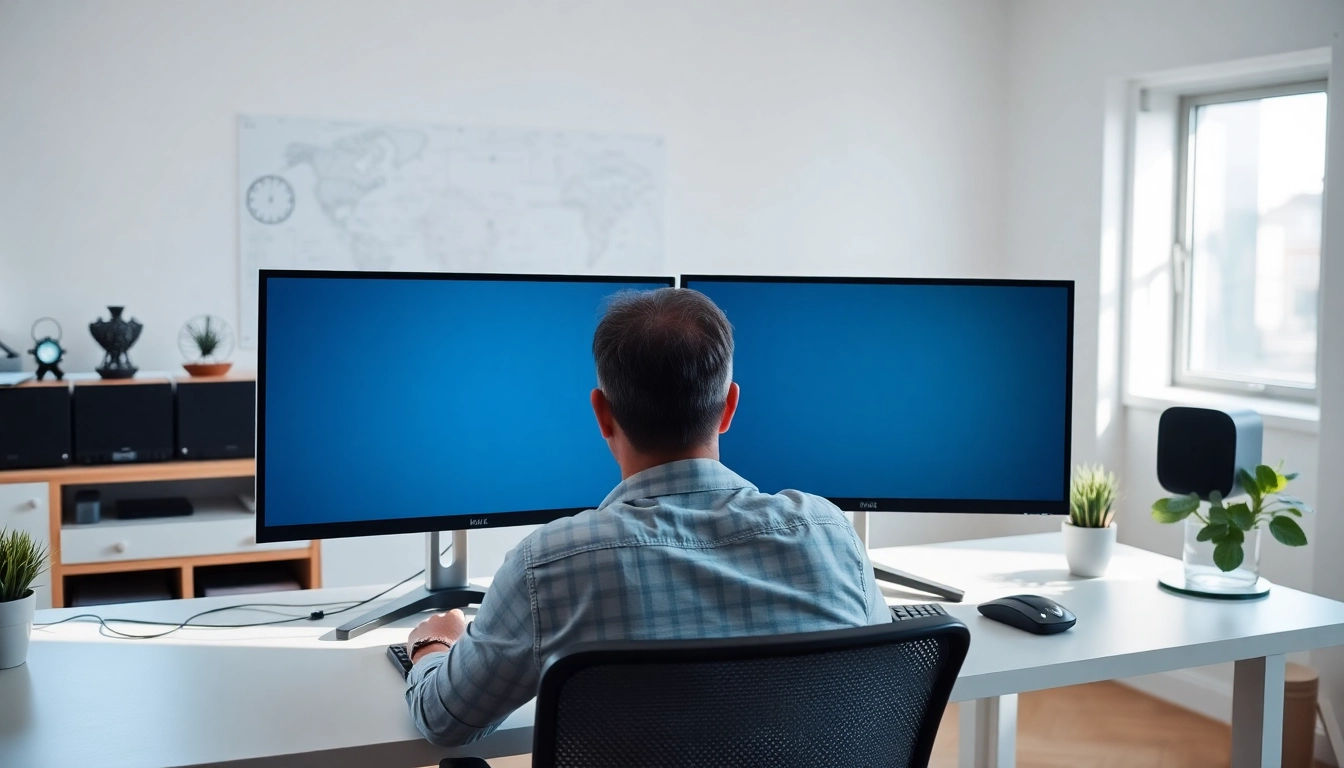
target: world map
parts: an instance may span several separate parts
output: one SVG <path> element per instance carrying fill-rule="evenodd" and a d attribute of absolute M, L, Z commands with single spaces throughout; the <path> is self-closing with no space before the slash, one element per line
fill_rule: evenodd
<path fill-rule="evenodd" d="M 662 139 L 632 135 L 514 128 L 393 124 L 243 115 L 239 135 L 239 227 L 242 347 L 255 348 L 257 339 L 259 268 L 294 269 L 645 275 L 660 274 L 663 264 L 664 151 Z"/>

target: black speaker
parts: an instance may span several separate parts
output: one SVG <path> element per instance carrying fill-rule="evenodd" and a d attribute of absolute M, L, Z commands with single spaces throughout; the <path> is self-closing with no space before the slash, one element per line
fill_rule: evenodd
<path fill-rule="evenodd" d="M 1263 425 L 1259 414 L 1250 410 L 1222 410 L 1187 407 L 1172 407 L 1162 413 L 1159 423 L 1157 455 L 1157 474 L 1161 487 L 1174 494 L 1196 494 L 1205 501 L 1215 489 L 1225 498 L 1241 490 L 1237 471 L 1243 469 L 1253 473 L 1261 461 Z"/>
<path fill-rule="evenodd" d="M 29 383 L 0 389 L 0 469 L 57 467 L 69 464 L 72 456 L 71 407 L 69 386 L 67 382 Z"/>
<path fill-rule="evenodd" d="M 215 459 L 248 458 L 255 456 L 256 388 L 254 381 L 232 380 L 196 381 L 179 379 L 176 389 L 176 433 L 177 459 Z"/>
<path fill-rule="evenodd" d="M 73 388 L 74 418 L 74 453 L 76 461 L 83 464 L 95 464 L 162 461 L 171 459 L 173 451 L 173 390 L 168 381 L 132 382 L 77 382 Z"/>

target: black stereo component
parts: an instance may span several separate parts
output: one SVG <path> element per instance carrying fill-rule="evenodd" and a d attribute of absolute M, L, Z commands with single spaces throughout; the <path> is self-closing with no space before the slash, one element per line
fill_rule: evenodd
<path fill-rule="evenodd" d="M 163 517 L 188 516 L 194 514 L 194 507 L 188 499 L 179 497 L 152 499 L 124 499 L 116 502 L 116 514 L 119 519 L 125 520 Z"/>
<path fill-rule="evenodd" d="M 73 389 L 74 437 L 75 461 L 84 464 L 98 464 L 164 461 L 173 458 L 173 392 L 170 382 L 157 380 L 149 382 L 129 381 L 107 382 L 77 382 Z"/>
<path fill-rule="evenodd" d="M 71 406 L 69 385 L 65 382 L 29 382 L 17 386 L 0 388 L 0 469 L 57 467 L 70 464 L 72 455 Z"/>
<path fill-rule="evenodd" d="M 183 380 L 176 382 L 176 456 L 180 459 L 217 459 L 250 458 L 255 455 L 256 383 L 249 380 Z"/>
<path fill-rule="evenodd" d="M 1205 501 L 1215 489 L 1225 498 L 1233 495 L 1240 487 L 1237 475 L 1241 469 L 1254 473 L 1262 454 L 1262 419 L 1256 412 L 1249 410 L 1222 410 L 1188 407 L 1171 407 L 1162 413 L 1159 423 L 1157 454 L 1157 472 L 1160 485 L 1173 494 L 1196 494 Z"/>

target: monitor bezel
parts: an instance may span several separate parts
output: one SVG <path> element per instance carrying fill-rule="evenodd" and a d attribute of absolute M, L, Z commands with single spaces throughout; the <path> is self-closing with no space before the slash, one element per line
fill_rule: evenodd
<path fill-rule="evenodd" d="M 1062 288 L 1067 291 L 1067 313 L 1065 407 L 1063 430 L 1064 445 L 1061 498 L 1056 500 L 824 497 L 842 510 L 852 512 L 896 512 L 1037 515 L 1067 515 L 1069 511 L 1069 494 L 1072 472 L 1072 429 L 1075 329 L 1075 280 L 980 278 L 849 277 L 823 276 L 816 277 L 683 274 L 679 279 L 679 287 L 695 290 L 694 282 L 743 282 L 766 283 L 927 285 L 979 287 Z"/>
<path fill-rule="evenodd" d="M 271 279 L 303 278 L 308 279 L 362 279 L 516 282 L 647 283 L 675 287 L 675 278 L 666 276 L 638 276 L 423 272 L 372 272 L 345 270 L 259 269 L 257 391 L 257 440 L 255 470 L 256 539 L 259 544 L 306 540 L 537 525 L 585 511 L 587 507 L 485 513 L 476 515 L 450 515 L 290 525 L 267 525 L 265 490 L 266 460 L 266 386 L 268 284 Z"/>

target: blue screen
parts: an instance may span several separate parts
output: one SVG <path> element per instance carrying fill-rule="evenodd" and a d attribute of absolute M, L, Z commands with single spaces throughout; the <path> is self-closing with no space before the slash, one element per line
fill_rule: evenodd
<path fill-rule="evenodd" d="M 489 517 L 488 526 L 540 521 L 524 515 L 502 518 L 499 513 L 596 507 L 620 480 L 620 472 L 598 430 L 588 399 L 596 379 L 590 343 L 608 297 L 620 290 L 664 288 L 668 282 L 608 282 L 267 275 L 265 288 L 261 504 L 265 528 L 468 515 L 452 527 L 469 527 L 468 519 Z"/>
<path fill-rule="evenodd" d="M 739 409 L 728 433 L 721 437 L 722 461 L 767 492 L 793 488 L 836 499 L 949 500 L 951 504 L 862 504 L 862 508 L 926 511 L 1033 511 L 1030 505 L 957 505 L 959 501 L 1062 502 L 1069 471 L 1068 426 L 1071 307 L 1069 284 L 944 284 L 715 281 L 687 278 L 682 285 L 703 292 L 722 309 L 733 326 L 735 338 L 734 379 L 741 387 Z"/>

